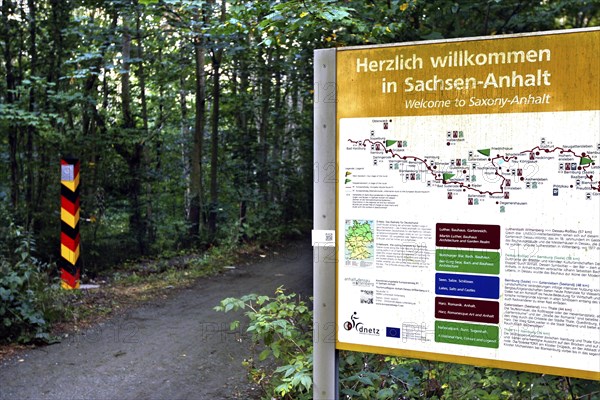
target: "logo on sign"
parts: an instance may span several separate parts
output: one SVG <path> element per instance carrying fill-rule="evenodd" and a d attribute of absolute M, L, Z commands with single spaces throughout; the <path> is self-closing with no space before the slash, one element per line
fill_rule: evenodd
<path fill-rule="evenodd" d="M 354 330 L 361 334 L 368 335 L 379 336 L 380 334 L 378 328 L 373 328 L 365 326 L 362 322 L 358 322 L 359 319 L 356 311 L 350 316 L 350 321 L 346 321 L 343 326 L 345 330 L 349 331 Z"/>
<path fill-rule="evenodd" d="M 397 327 L 386 327 L 386 337 L 399 338 L 401 337 L 401 329 Z"/>

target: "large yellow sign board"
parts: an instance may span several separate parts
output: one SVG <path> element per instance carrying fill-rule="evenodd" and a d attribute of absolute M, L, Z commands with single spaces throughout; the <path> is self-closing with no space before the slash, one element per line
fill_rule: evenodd
<path fill-rule="evenodd" d="M 600 56 L 600 32 L 599 28 L 545 33 L 342 49 L 337 49 L 337 242 L 337 348 L 595 379 L 600 379 Z"/>
<path fill-rule="evenodd" d="M 541 35 L 495 39 L 454 41 L 450 42 L 339 50 L 337 55 L 338 73 L 338 114 L 338 118 L 389 115 L 435 115 L 593 110 L 599 109 L 600 84 L 598 73 L 600 69 L 600 31 Z"/>

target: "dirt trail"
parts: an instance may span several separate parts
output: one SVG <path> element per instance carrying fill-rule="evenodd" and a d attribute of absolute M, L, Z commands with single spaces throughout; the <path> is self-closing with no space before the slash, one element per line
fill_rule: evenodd
<path fill-rule="evenodd" d="M 26 352 L 0 366 L 0 399 L 49 399 L 161 399 L 247 399 L 255 397 L 256 393 L 246 381 L 246 371 L 240 363 L 248 355 L 249 339 L 229 331 L 229 322 L 240 315 L 217 313 L 212 309 L 223 298 L 240 296 L 248 293 L 273 294 L 276 288 L 281 285 L 306 297 L 312 295 L 312 250 L 309 243 L 296 243 L 254 265 L 235 269 L 216 277 L 204 279 L 165 300 L 154 301 L 78 335 L 64 339 L 62 343 Z"/>

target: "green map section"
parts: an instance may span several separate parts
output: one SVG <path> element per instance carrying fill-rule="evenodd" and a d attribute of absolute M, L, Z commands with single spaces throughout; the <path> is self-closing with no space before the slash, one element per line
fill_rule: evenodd
<path fill-rule="evenodd" d="M 436 249 L 436 270 L 441 271 L 462 272 L 499 275 L 500 267 L 500 252 L 494 252 L 470 250 Z"/>
<path fill-rule="evenodd" d="M 492 348 L 499 348 L 499 330 L 498 326 L 472 324 L 466 323 L 460 323 L 441 321 L 435 321 L 435 341 L 438 342 L 472 346 Z"/>
<path fill-rule="evenodd" d="M 367 221 L 362 221 L 354 220 L 351 226 L 347 227 L 345 239 L 346 247 L 349 254 L 348 258 L 352 260 L 365 260 L 372 257 L 372 252 L 370 249 L 373 242 L 373 235 L 371 223 Z"/>

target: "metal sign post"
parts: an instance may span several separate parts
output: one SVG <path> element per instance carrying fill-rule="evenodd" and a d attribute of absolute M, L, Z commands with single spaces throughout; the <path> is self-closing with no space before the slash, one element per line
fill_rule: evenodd
<path fill-rule="evenodd" d="M 313 398 L 317 400 L 330 400 L 338 398 L 337 392 L 336 333 L 335 308 L 335 238 L 334 234 L 336 215 L 336 105 L 335 101 L 336 57 L 336 49 L 315 50 L 314 73 L 315 84 L 314 119 L 314 222 L 313 238 L 314 258 L 313 266 L 314 324 L 313 381 Z"/>

